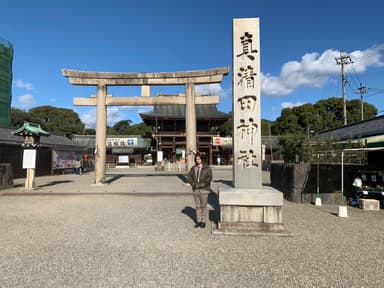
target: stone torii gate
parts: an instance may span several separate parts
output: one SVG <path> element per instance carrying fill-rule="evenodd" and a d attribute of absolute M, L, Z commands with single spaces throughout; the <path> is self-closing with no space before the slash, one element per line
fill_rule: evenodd
<path fill-rule="evenodd" d="M 107 106 L 142 106 L 165 105 L 173 104 L 186 105 L 186 137 L 187 165 L 188 169 L 193 166 L 193 155 L 192 151 L 196 151 L 196 121 L 195 104 L 216 104 L 220 102 L 218 96 L 195 96 L 195 84 L 202 84 L 221 83 L 223 76 L 228 74 L 229 66 L 225 67 L 206 70 L 175 72 L 141 73 L 125 73 L 81 71 L 66 69 L 62 70 L 64 76 L 68 78 L 70 83 L 74 85 L 93 86 L 97 86 L 97 93 L 96 97 L 81 98 L 74 98 L 73 103 L 77 106 L 96 106 L 96 138 L 95 161 L 95 184 L 103 184 L 105 180 L 106 146 Z M 164 96 L 150 97 L 150 85 L 185 85 L 185 96 Z M 107 86 L 142 86 L 141 97 L 117 97 L 107 94 Z"/>

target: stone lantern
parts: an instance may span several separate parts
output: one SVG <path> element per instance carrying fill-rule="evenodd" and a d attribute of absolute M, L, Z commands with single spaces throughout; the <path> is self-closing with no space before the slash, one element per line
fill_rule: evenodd
<path fill-rule="evenodd" d="M 24 140 L 23 144 L 21 145 L 24 149 L 23 154 L 23 168 L 27 169 L 25 187 L 25 191 L 30 191 L 36 188 L 35 179 L 36 157 L 37 153 L 37 149 L 40 144 L 40 136 L 48 136 L 51 134 L 41 128 L 39 124 L 31 123 L 24 120 L 23 126 L 16 130 L 11 133 L 15 135 L 23 136 Z"/>

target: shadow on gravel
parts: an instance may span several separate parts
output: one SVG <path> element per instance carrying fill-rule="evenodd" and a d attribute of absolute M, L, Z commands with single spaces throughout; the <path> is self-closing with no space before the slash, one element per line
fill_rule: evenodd
<path fill-rule="evenodd" d="M 182 210 L 181 213 L 182 213 L 188 216 L 189 217 L 196 223 L 196 216 L 195 209 L 189 206 L 185 206 Z"/>
<path fill-rule="evenodd" d="M 217 225 L 219 221 L 219 206 L 218 197 L 216 193 L 212 192 L 208 194 L 208 203 L 212 206 L 213 210 L 210 210 L 209 213 L 209 220 L 213 222 Z"/>
<path fill-rule="evenodd" d="M 219 217 L 219 209 L 218 198 L 216 193 L 211 192 L 208 196 L 208 203 L 213 209 L 214 210 L 209 210 L 209 221 L 213 222 L 218 225 Z M 185 206 L 181 211 L 182 214 L 186 215 L 196 223 L 196 210 L 193 208 L 189 206 Z"/>
<path fill-rule="evenodd" d="M 20 184 L 15 184 L 11 187 L 14 188 L 23 187 L 26 185 L 22 183 Z M 41 187 L 41 186 L 40 185 L 40 187 Z"/>
<path fill-rule="evenodd" d="M 110 184 L 115 181 L 121 178 L 137 178 L 156 177 L 160 176 L 162 177 L 166 176 L 167 177 L 177 177 L 182 181 L 186 183 L 186 176 L 182 174 L 127 174 L 106 174 L 107 181 L 106 179 L 105 183 L 108 184 Z"/>
<path fill-rule="evenodd" d="M 117 180 L 123 176 L 125 175 L 119 174 L 112 174 L 114 175 L 108 174 L 110 175 L 106 175 L 106 177 L 110 178 L 106 180 L 105 183 L 108 184 L 109 184 Z"/>
<path fill-rule="evenodd" d="M 73 180 L 63 180 L 59 181 L 54 181 L 41 185 L 38 186 L 38 188 L 46 187 L 49 186 L 53 186 L 55 185 L 67 183 L 74 182 Z M 19 185 L 22 186 L 24 185 Z"/>
<path fill-rule="evenodd" d="M 181 174 L 177 174 L 177 176 L 182 182 L 187 183 L 188 183 L 187 180 L 187 175 Z"/>
<path fill-rule="evenodd" d="M 180 178 L 184 176 L 183 174 L 172 173 L 156 174 L 149 173 L 143 174 L 139 174 L 140 173 L 136 174 L 106 174 L 106 176 L 113 177 L 125 177 L 129 178 L 134 177 L 141 177 L 139 178 L 152 176 L 155 177 L 165 177 L 163 176 L 170 177 L 170 176 L 172 177 L 176 176 Z"/>
<path fill-rule="evenodd" d="M 218 183 L 222 183 L 229 186 L 232 186 L 232 182 L 231 180 L 227 180 L 217 179 L 219 180 L 215 180 L 212 182 Z"/>

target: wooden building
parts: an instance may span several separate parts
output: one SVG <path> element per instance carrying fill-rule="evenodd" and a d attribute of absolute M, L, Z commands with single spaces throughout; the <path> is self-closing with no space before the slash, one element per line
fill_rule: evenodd
<path fill-rule="evenodd" d="M 155 141 L 156 151 L 163 151 L 163 158 L 173 162 L 180 161 L 184 161 L 187 153 L 186 149 L 185 116 L 185 105 L 155 105 L 152 111 L 144 113 L 139 113 L 144 123 L 153 127 L 153 137 Z M 215 145 L 214 138 L 218 136 L 217 127 L 231 118 L 230 114 L 218 111 L 215 104 L 198 104 L 196 107 L 197 150 L 206 154 L 208 162 L 208 164 L 216 164 L 217 158 L 221 159 L 221 164 L 231 164 L 231 149 L 226 149 L 226 146 Z"/>

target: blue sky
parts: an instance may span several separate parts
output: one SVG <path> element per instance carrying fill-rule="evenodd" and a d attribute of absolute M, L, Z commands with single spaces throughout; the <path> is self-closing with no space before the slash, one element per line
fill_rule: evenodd
<path fill-rule="evenodd" d="M 384 112 L 384 16 L 384 2 L 377 0 L 367 0 L 361 3 L 348 1 L 264 0 L 238 0 L 234 1 L 206 0 L 183 1 L 171 0 L 124 1 L 120 0 L 97 1 L 81 0 L 54 1 L 50 0 L 14 0 L 1 2 L 0 37 L 12 42 L 14 46 L 12 106 L 27 110 L 33 107 L 45 105 L 74 109 L 89 128 L 95 126 L 95 108 L 73 106 L 73 97 L 86 97 L 96 93 L 96 87 L 72 86 L 62 74 L 62 68 L 106 72 L 168 72 L 207 69 L 230 66 L 230 73 L 220 85 L 197 87 L 198 92 L 210 92 L 220 96 L 219 110 L 226 112 L 231 111 L 232 39 L 232 18 L 260 17 L 261 84 L 261 115 L 263 119 L 274 120 L 280 116 L 281 109 L 342 95 L 340 67 L 335 60 L 343 50 L 350 55 L 354 63 L 345 66 L 348 78 L 347 99 L 360 99 L 358 88 L 361 82 L 368 90 L 363 100 L 376 106 L 381 116 Z M 108 125 L 127 119 L 137 123 L 142 122 L 137 112 L 150 111 L 152 107 L 110 107 L 108 111 Z M 111 87 L 107 92 L 117 96 L 138 96 L 141 90 L 137 87 Z M 184 87 L 159 87 L 152 87 L 152 95 L 160 93 L 184 93 Z"/>

